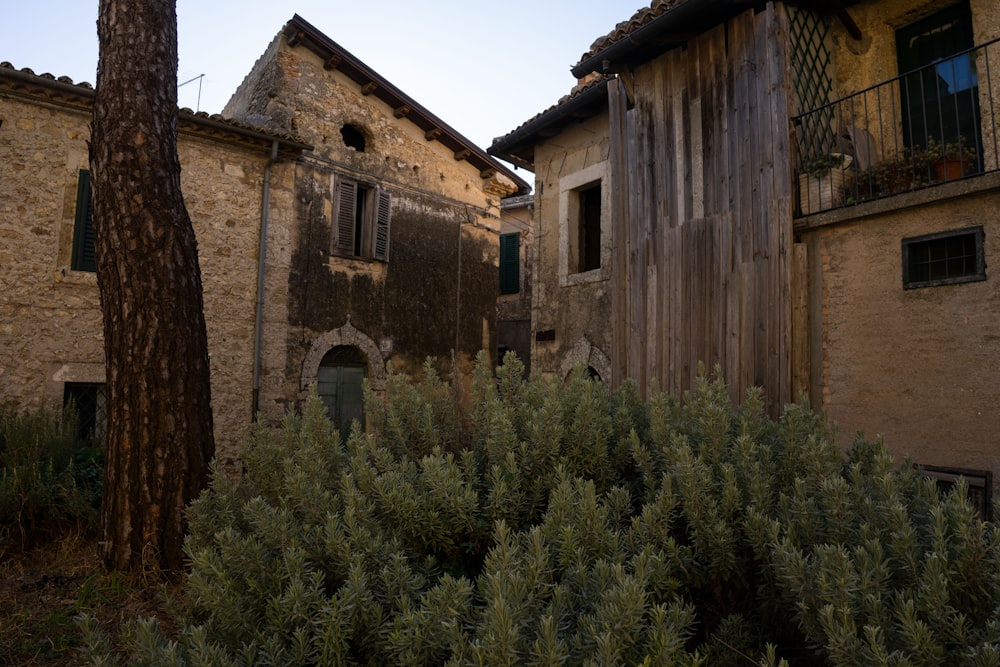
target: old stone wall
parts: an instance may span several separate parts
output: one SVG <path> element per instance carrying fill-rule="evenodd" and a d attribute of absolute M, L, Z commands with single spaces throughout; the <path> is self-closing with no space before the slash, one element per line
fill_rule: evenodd
<path fill-rule="evenodd" d="M 372 95 L 364 95 L 358 84 L 337 69 L 327 69 L 315 52 L 301 46 L 291 48 L 280 34 L 253 68 L 225 109 L 226 114 L 276 130 L 291 131 L 316 147 L 283 176 L 295 190 L 291 210 L 282 214 L 288 244 L 268 261 L 274 275 L 284 274 L 287 282 L 268 284 L 268 329 L 266 347 L 262 412 L 273 418 L 303 395 L 302 381 L 312 372 L 302 364 L 316 355 L 317 341 L 339 340 L 348 331 L 368 360 L 369 377 L 389 360 L 401 372 L 416 372 L 427 357 L 438 358 L 440 371 L 449 371 L 453 351 L 462 370 L 469 371 L 477 351 L 495 347 L 498 264 L 499 200 L 512 189 L 499 178 L 486 179 L 467 162 L 456 159 L 454 153 Z M 333 182 L 344 177 L 386 192 L 392 197 L 388 260 L 331 254 L 334 204 Z M 284 317 L 285 345 L 277 341 L 278 317 Z"/>
<path fill-rule="evenodd" d="M 90 111 L 6 96 L 0 98 L 0 240 L 0 399 L 26 407 L 62 402 L 64 382 L 104 382 L 102 321 L 95 273 L 70 270 L 79 170 L 88 168 L 86 140 L 89 136 Z M 212 398 L 219 459 L 234 459 L 237 439 L 250 421 L 255 298 L 263 173 L 268 156 L 262 152 L 182 133 L 179 148 L 185 201 L 198 238 L 212 371 Z"/>
<path fill-rule="evenodd" d="M 532 372 L 563 378 L 575 362 L 590 366 L 606 381 L 610 381 L 608 362 L 611 346 L 610 244 L 611 240 L 609 198 L 610 184 L 608 117 L 605 113 L 562 131 L 558 136 L 537 145 L 535 149 L 536 184 L 534 217 L 537 225 L 537 256 L 533 267 Z M 574 274 L 568 259 L 575 221 L 568 207 L 571 194 L 575 189 L 596 182 L 602 183 L 602 256 L 600 269 Z"/>

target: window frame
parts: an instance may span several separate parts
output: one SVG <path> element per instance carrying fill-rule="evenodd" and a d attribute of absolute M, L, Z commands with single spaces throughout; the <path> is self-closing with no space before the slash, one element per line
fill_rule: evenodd
<path fill-rule="evenodd" d="M 610 175 L 608 161 L 603 161 L 561 178 L 559 182 L 560 235 L 559 242 L 559 274 L 561 287 L 609 279 L 611 254 Z M 599 246 L 599 266 L 580 271 L 580 239 L 582 220 L 581 199 L 585 192 L 600 187 Z"/>
<path fill-rule="evenodd" d="M 364 260 L 388 262 L 391 218 L 391 195 L 382 186 L 341 175 L 331 175 L 332 214 L 330 255 Z"/>
<path fill-rule="evenodd" d="M 901 242 L 902 283 L 904 290 L 986 281 L 985 269 L 984 228 L 980 225 L 904 238 Z M 975 252 L 975 268 L 974 272 L 943 278 L 938 278 L 926 280 L 917 280 L 912 276 L 914 264 L 913 250 L 915 246 L 931 243 L 964 235 L 970 235 L 974 236 Z"/>
<path fill-rule="evenodd" d="M 926 465 L 922 464 L 918 467 L 924 477 L 935 480 L 940 493 L 945 493 L 955 486 L 960 478 L 965 478 L 969 493 L 968 499 L 982 519 L 992 521 L 992 496 L 993 476 L 991 471 L 944 466 Z"/>

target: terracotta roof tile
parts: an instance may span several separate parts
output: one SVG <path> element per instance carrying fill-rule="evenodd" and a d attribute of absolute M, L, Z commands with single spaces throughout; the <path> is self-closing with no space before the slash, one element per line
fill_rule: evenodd
<path fill-rule="evenodd" d="M 650 6 L 639 9 L 628 20 L 618 23 L 610 33 L 595 40 L 592 44 L 589 51 L 583 54 L 578 62 L 582 62 L 631 34 L 643 26 L 674 8 L 691 0 L 654 0 Z"/>
<path fill-rule="evenodd" d="M 266 136 L 303 147 L 307 147 L 304 141 L 300 138 L 288 133 L 279 132 L 263 127 L 237 121 L 219 114 L 210 114 L 185 107 L 179 109 L 180 120 L 184 121 L 199 122 L 210 121 L 218 126 L 230 127 L 235 131 L 251 132 L 262 136 Z M 73 88 L 76 99 L 81 100 L 81 104 L 86 103 L 81 98 L 92 99 L 95 92 L 93 85 L 88 82 L 74 83 L 70 77 L 63 76 L 57 77 L 49 73 L 36 74 L 31 68 L 18 69 L 6 60 L 0 63 L 0 78 L 4 77 L 4 70 L 22 75 L 22 82 L 26 76 L 35 79 L 40 87 L 60 88 L 56 84 Z"/>

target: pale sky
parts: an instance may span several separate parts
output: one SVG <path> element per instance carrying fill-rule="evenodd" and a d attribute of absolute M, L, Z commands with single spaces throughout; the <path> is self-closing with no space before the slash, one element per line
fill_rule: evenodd
<path fill-rule="evenodd" d="M 178 82 L 205 75 L 199 80 L 179 88 L 179 106 L 218 114 L 272 39 L 295 12 L 463 135 L 485 149 L 494 141 L 558 101 L 576 82 L 569 71 L 595 39 L 606 34 L 644 5 L 643 0 L 370 0 L 359 2 L 340 0 L 177 0 L 179 43 Z M 0 0 L 0 61 L 10 62 L 16 69 L 30 68 L 37 74 L 48 73 L 94 84 L 98 49 L 96 34 L 97 0 Z"/>

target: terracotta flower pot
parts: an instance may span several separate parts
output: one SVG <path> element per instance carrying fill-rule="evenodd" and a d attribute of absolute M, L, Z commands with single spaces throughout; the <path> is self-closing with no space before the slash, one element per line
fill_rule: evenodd
<path fill-rule="evenodd" d="M 954 180 L 962 177 L 969 171 L 971 164 L 971 160 L 964 156 L 956 156 L 954 157 L 945 157 L 938 160 L 933 164 L 933 168 L 935 180 L 940 181 Z"/>

